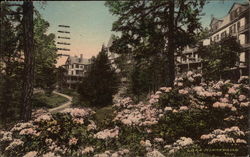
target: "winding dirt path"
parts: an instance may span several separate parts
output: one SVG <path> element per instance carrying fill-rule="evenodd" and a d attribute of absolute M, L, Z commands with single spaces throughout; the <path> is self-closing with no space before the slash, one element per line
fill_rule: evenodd
<path fill-rule="evenodd" d="M 64 97 L 68 99 L 68 101 L 64 103 L 57 107 L 50 109 L 49 108 L 49 112 L 53 113 L 61 111 L 65 109 L 65 108 L 69 108 L 72 103 L 72 99 L 74 99 L 72 97 L 55 91 L 53 91 L 53 93 Z"/>

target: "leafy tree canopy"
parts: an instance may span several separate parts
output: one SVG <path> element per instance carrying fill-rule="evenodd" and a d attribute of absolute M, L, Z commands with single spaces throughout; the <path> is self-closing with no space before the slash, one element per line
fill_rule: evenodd
<path fill-rule="evenodd" d="M 198 50 L 198 51 L 201 55 L 201 58 L 203 58 L 203 71 L 205 76 L 211 79 L 219 79 L 219 78 L 224 70 L 230 70 L 228 69 L 237 67 L 237 63 L 239 62 L 239 54 L 241 51 L 241 46 L 237 41 L 235 37 L 226 37 L 219 42 L 217 43 L 212 43 L 211 45 L 207 46 L 200 46 Z"/>
<path fill-rule="evenodd" d="M 114 22 L 112 30 L 117 32 L 121 32 L 121 37 L 116 37 L 110 50 L 117 53 L 132 53 L 135 59 L 148 58 L 153 55 L 159 53 L 168 57 L 169 83 L 172 87 L 175 76 L 175 71 L 174 54 L 180 52 L 187 45 L 195 43 L 195 33 L 202 27 L 199 21 L 203 5 L 205 4 L 205 0 L 180 0 L 158 1 L 135 1 L 132 0 L 128 1 L 108 1 L 104 4 L 109 7 L 110 12 L 118 17 L 118 20 Z"/>

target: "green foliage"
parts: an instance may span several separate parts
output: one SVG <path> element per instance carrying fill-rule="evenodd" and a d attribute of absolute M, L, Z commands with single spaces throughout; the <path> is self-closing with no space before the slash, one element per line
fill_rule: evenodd
<path fill-rule="evenodd" d="M 180 90 L 177 88 L 178 89 L 174 89 L 169 93 L 164 94 L 160 99 L 160 103 L 162 107 L 170 106 L 175 107 L 179 107 L 184 105 L 184 104 L 188 106 L 189 104 L 190 106 L 190 102 L 189 98 L 190 99 L 188 95 L 179 94 L 178 91 Z"/>
<path fill-rule="evenodd" d="M 0 36 L 1 40 L 0 45 L 0 82 L 0 107 L 1 123 L 5 124 L 11 119 L 16 119 L 16 116 L 11 115 L 17 115 L 18 111 L 18 106 L 20 95 L 21 83 L 20 78 L 21 80 L 22 68 L 22 63 L 16 58 L 20 58 L 21 54 L 17 49 L 19 40 L 19 33 L 18 28 L 19 24 L 16 25 L 12 24 L 19 21 L 16 18 L 8 15 L 11 11 L 10 7 L 7 6 L 8 2 L 2 2 L 1 5 L 1 16 L 0 14 L 1 19 Z"/>
<path fill-rule="evenodd" d="M 110 123 L 113 119 L 115 115 L 114 115 L 113 111 L 114 113 L 114 108 L 113 110 L 112 106 L 107 106 L 96 110 L 96 115 L 95 113 L 94 117 L 98 126 L 102 128 L 106 128 L 105 127 L 110 125 Z"/>
<path fill-rule="evenodd" d="M 137 101 L 139 101 L 140 100 L 140 96 L 146 93 L 150 90 L 149 87 L 150 89 L 150 84 L 151 82 L 149 73 L 146 70 L 148 69 L 141 69 L 137 66 L 135 66 L 132 71 L 131 73 L 131 77 L 130 79 L 131 83 L 130 86 L 132 94 L 136 96 L 137 97 Z"/>
<path fill-rule="evenodd" d="M 20 104 L 22 83 L 23 75 L 23 70 L 24 66 L 23 61 L 23 29 L 21 21 L 20 15 L 7 15 L 14 11 L 21 11 L 21 7 L 17 7 L 15 10 L 7 6 L 8 2 L 2 2 L 1 5 L 1 31 L 0 35 L 1 39 L 0 46 L 1 50 L 0 57 L 0 87 L 1 117 L 1 121 L 6 121 L 6 119 L 12 120 L 16 119 L 16 115 L 19 115 Z M 54 87 L 55 81 L 55 69 L 54 65 L 57 55 L 56 56 L 55 42 L 54 44 L 55 35 L 52 34 L 46 35 L 46 32 L 49 26 L 48 22 L 44 21 L 37 11 L 37 15 L 34 20 L 34 29 L 35 51 L 36 62 L 35 65 L 35 77 L 36 87 L 40 87 L 44 89 L 50 95 Z"/>
<path fill-rule="evenodd" d="M 43 120 L 34 122 L 33 125 L 37 125 L 36 131 L 40 135 L 33 135 L 35 134 L 29 135 L 30 134 L 19 135 L 19 131 L 13 131 L 13 137 L 20 139 L 25 143 L 21 147 L 19 146 L 6 151 L 5 152 L 4 147 L 9 146 L 2 142 L 0 143 L 1 147 L 0 151 L 3 152 L 7 156 L 23 156 L 27 152 L 36 150 L 42 153 L 49 152 L 50 150 L 59 146 L 63 146 L 65 149 L 70 147 L 70 151 L 61 149 L 53 150 L 59 154 L 67 151 L 67 153 L 64 153 L 64 156 L 70 156 L 80 148 L 80 146 L 87 146 L 94 142 L 93 138 L 90 138 L 91 134 L 87 129 L 87 125 L 91 123 L 90 122 L 91 117 L 87 120 L 86 118 L 84 121 L 84 125 L 75 122 L 70 114 L 60 113 L 56 113 L 58 114 L 53 114 L 51 120 Z M 70 138 L 77 138 L 77 145 L 70 145 Z M 35 129 L 30 128 L 31 131 Z"/>
<path fill-rule="evenodd" d="M 124 145 L 127 145 L 127 147 L 129 146 L 131 153 L 130 155 L 133 156 L 144 156 L 145 154 L 145 147 L 142 147 L 140 143 L 141 140 L 145 140 L 145 134 L 142 133 L 138 128 L 134 127 L 123 127 L 121 133 L 120 131 L 120 136 L 118 144 L 119 143 L 120 143 L 120 147 L 124 147 Z"/>
<path fill-rule="evenodd" d="M 36 54 L 35 58 L 36 62 L 35 67 L 35 87 L 39 87 L 45 90 L 50 95 L 55 88 L 56 78 L 56 70 L 55 66 L 57 55 L 56 53 L 55 36 L 54 34 L 46 34 L 49 26 L 49 23 L 43 19 L 42 18 L 42 17 L 38 15 L 34 21 L 34 30 L 35 50 L 35 54 Z"/>
<path fill-rule="evenodd" d="M 112 104 L 112 96 L 117 92 L 118 84 L 118 79 L 117 75 L 111 65 L 106 52 L 105 48 L 103 47 L 101 51 L 97 56 L 97 57 L 92 59 L 92 63 L 91 66 L 79 87 L 78 91 L 80 95 L 80 100 L 92 106 L 98 106 L 96 107 L 106 106 Z"/>
<path fill-rule="evenodd" d="M 201 56 L 203 59 L 203 68 L 204 76 L 209 80 L 216 80 L 220 79 L 221 74 L 226 70 L 237 67 L 237 63 L 239 62 L 239 58 L 238 56 L 241 51 L 241 47 L 234 37 L 227 37 L 222 40 L 222 41 L 218 43 L 214 43 L 208 46 L 200 46 L 198 51 L 200 52 Z"/>
<path fill-rule="evenodd" d="M 33 103 L 33 107 L 36 108 L 44 108 L 42 107 L 49 108 L 53 108 L 68 101 L 68 99 L 62 96 L 55 94 L 47 95 L 43 93 L 37 93 L 36 95 L 35 93 L 32 101 Z"/>
<path fill-rule="evenodd" d="M 195 31 L 201 28 L 201 25 L 199 21 L 199 16 L 205 3 L 205 0 L 195 0 L 191 2 L 187 0 L 171 0 L 169 1 L 106 1 L 105 5 L 109 8 L 110 12 L 119 18 L 113 24 L 112 30 L 121 33 L 121 37 L 116 37 L 110 49 L 113 52 L 120 54 L 132 54 L 131 56 L 136 60 L 146 59 L 146 60 L 150 61 L 151 57 L 158 54 L 164 58 L 168 58 L 168 71 L 167 75 L 169 79 L 168 81 L 172 87 L 175 76 L 174 61 L 174 53 L 178 52 L 188 45 L 196 43 Z"/>
<path fill-rule="evenodd" d="M 128 74 L 130 75 L 128 80 L 129 84 L 128 86 L 129 92 L 132 96 L 130 97 L 135 97 L 135 100 L 139 101 L 145 99 L 148 93 L 153 92 L 154 92 L 160 87 L 165 85 L 167 80 L 166 75 L 166 69 L 167 69 L 165 60 L 158 56 L 153 56 L 150 61 L 144 59 L 140 61 L 135 61 L 134 65 L 131 68 L 131 72 Z"/>
<path fill-rule="evenodd" d="M 161 119 L 159 123 L 161 124 L 158 126 L 162 128 L 160 130 L 157 126 L 152 129 L 161 131 L 158 134 L 163 133 L 163 137 L 169 141 L 169 142 L 173 142 L 180 137 L 190 137 L 193 139 L 199 139 L 201 135 L 209 131 L 210 130 L 209 128 L 211 123 L 210 119 L 208 122 L 208 119 L 212 116 L 208 113 L 210 112 L 206 112 L 199 110 L 194 110 L 190 111 L 186 111 L 175 113 L 168 113 L 166 116 Z"/>

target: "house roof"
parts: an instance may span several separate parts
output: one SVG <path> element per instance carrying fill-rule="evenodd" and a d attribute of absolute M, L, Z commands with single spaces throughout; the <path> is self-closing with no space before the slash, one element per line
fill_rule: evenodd
<path fill-rule="evenodd" d="M 212 19 L 210 23 L 210 27 L 215 20 L 215 22 L 220 21 L 224 21 L 222 19 L 218 19 L 214 17 L 212 17 Z"/>
<path fill-rule="evenodd" d="M 246 3 L 238 3 L 237 2 L 233 3 L 233 4 L 229 10 L 228 13 L 232 12 L 231 11 L 235 6 L 236 5 L 246 6 L 250 4 Z"/>
<path fill-rule="evenodd" d="M 238 8 L 240 5 L 243 9 L 242 12 L 243 12 L 249 8 L 249 4 L 247 3 L 234 3 L 230 9 L 228 13 L 228 14 L 223 17 L 218 19 L 218 18 L 213 17 L 210 23 L 210 27 L 215 23 L 219 22 L 217 23 L 219 23 L 218 27 L 220 27 L 216 30 L 219 30 L 223 27 L 228 25 L 229 23 L 230 25 L 230 13 L 234 8 Z"/>
<path fill-rule="evenodd" d="M 83 58 L 76 56 L 69 56 L 68 60 L 69 64 L 90 64 L 90 60 L 85 58 Z"/>

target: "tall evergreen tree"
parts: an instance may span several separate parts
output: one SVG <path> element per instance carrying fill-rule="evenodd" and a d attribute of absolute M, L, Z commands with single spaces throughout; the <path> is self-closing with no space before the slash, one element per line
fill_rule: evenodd
<path fill-rule="evenodd" d="M 182 50 L 187 45 L 191 44 L 195 41 L 194 36 L 196 30 L 200 28 L 199 17 L 203 6 L 206 0 L 178 0 L 156 1 L 135 1 L 131 0 L 129 1 L 107 1 L 106 4 L 114 15 L 118 16 L 118 20 L 114 22 L 112 30 L 118 32 L 122 33 L 121 37 L 113 42 L 113 50 L 118 53 L 133 53 L 135 57 L 141 58 L 142 57 L 148 58 L 148 56 L 153 55 L 157 53 L 161 53 L 165 56 L 167 56 L 168 66 L 168 85 L 172 87 L 175 77 L 175 60 L 174 55 Z"/>
<path fill-rule="evenodd" d="M 25 77 L 22 77 L 24 73 L 24 54 L 23 56 L 24 48 L 24 30 L 22 24 L 23 15 L 17 13 L 22 12 L 22 7 L 12 8 L 10 7 L 8 2 L 2 2 L 1 5 L 1 15 L 0 13 L 1 21 L 1 30 L 0 37 L 1 35 L 0 49 L 1 53 L 0 54 L 0 94 L 1 120 L 5 121 L 8 119 L 14 119 L 18 117 L 12 115 L 19 115 L 20 110 L 22 105 L 20 105 L 21 93 L 22 88 L 21 85 L 24 81 L 26 81 Z M 51 34 L 46 34 L 49 24 L 44 20 L 42 18 L 37 10 L 35 10 L 34 29 L 34 52 L 32 52 L 37 61 L 35 64 L 35 73 L 36 87 L 41 87 L 49 91 L 53 90 L 54 85 L 56 76 L 55 75 L 55 64 L 57 55 L 56 54 L 55 40 L 55 35 Z"/>
<path fill-rule="evenodd" d="M 14 23 L 18 22 L 16 18 L 11 15 L 12 11 L 10 7 L 9 8 L 8 3 L 4 2 L 6 3 L 1 3 L 1 12 L 0 16 L 1 20 L 0 32 L 0 65 L 1 63 L 0 70 L 0 113 L 1 117 L 0 119 L 4 125 L 7 121 L 9 117 L 15 118 L 16 113 L 13 111 L 17 109 L 16 108 L 18 104 L 18 90 L 20 93 L 20 85 L 21 85 L 19 80 L 21 75 L 20 71 L 22 71 L 22 64 L 20 59 L 17 59 L 21 56 L 17 49 L 18 43 L 18 34 L 20 34 L 16 32 L 17 26 L 14 25 Z"/>
<path fill-rule="evenodd" d="M 103 46 L 101 51 L 99 53 L 96 58 L 92 58 L 92 63 L 87 73 L 79 87 L 78 91 L 80 95 L 80 100 L 93 106 L 104 106 L 112 104 L 112 96 L 117 92 L 118 86 L 118 82 L 117 75 L 108 58 L 106 48 Z"/>

